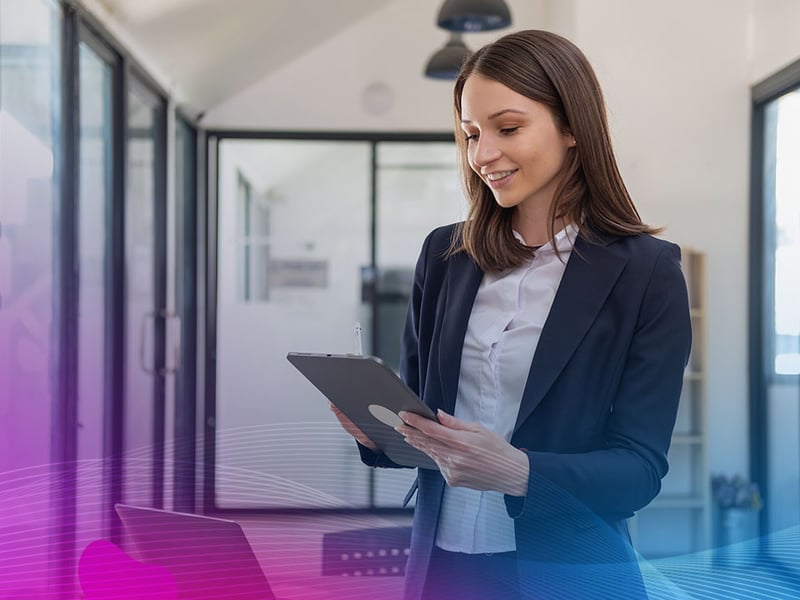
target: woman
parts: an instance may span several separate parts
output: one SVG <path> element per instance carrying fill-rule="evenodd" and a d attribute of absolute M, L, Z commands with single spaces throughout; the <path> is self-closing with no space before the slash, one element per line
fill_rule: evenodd
<path fill-rule="evenodd" d="M 641 221 L 618 171 L 610 141 L 602 95 L 593 70 L 580 50 L 564 38 L 540 30 L 510 34 L 476 52 L 463 66 L 453 91 L 458 145 L 470 213 L 465 223 L 435 229 L 425 240 L 417 266 L 403 341 L 401 374 L 410 387 L 438 413 L 438 423 L 405 412 L 399 429 L 409 443 L 432 457 L 440 470 L 420 469 L 405 593 L 407 600 L 451 598 L 646 598 L 625 521 L 655 497 L 668 467 L 666 459 L 691 342 L 689 311 L 678 246 L 651 236 L 657 232 Z M 376 467 L 397 466 L 339 412 L 341 424 L 359 441 L 363 462 Z"/>

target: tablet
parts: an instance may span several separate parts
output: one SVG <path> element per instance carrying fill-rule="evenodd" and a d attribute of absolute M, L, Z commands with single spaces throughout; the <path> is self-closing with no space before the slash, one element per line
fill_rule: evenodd
<path fill-rule="evenodd" d="M 410 446 L 394 428 L 402 422 L 396 414 L 400 411 L 409 411 L 436 421 L 436 416 L 393 371 L 378 358 L 373 356 L 298 353 L 289 353 L 286 358 L 321 392 L 352 421 L 395 463 L 410 467 L 419 467 L 437 470 L 436 463 L 424 453 Z"/>

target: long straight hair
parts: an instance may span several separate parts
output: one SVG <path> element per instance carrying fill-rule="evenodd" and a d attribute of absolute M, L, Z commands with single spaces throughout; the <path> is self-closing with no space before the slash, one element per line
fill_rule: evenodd
<path fill-rule="evenodd" d="M 567 39 L 547 31 L 528 30 L 509 34 L 475 52 L 462 66 L 454 87 L 454 109 L 456 137 L 463 186 L 469 202 L 468 218 L 457 231 L 451 246 L 451 253 L 466 251 L 485 272 L 498 272 L 519 266 L 531 257 L 531 249 L 520 244 L 513 236 L 512 223 L 513 208 L 504 208 L 498 205 L 488 187 L 469 166 L 465 136 L 459 134 L 462 115 L 461 97 L 466 80 L 474 73 L 496 81 L 517 93 L 547 106 L 561 131 L 572 135 L 577 143 L 568 151 L 548 217 L 547 230 L 549 239 L 553 239 L 556 222 L 562 220 L 579 224 L 583 238 L 591 240 L 599 233 L 623 236 L 660 232 L 642 222 L 619 172 L 610 139 L 603 95 L 593 69 L 580 49 Z"/>

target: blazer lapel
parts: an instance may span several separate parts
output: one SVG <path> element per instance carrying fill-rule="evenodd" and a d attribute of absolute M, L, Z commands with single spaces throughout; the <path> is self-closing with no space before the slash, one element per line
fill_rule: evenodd
<path fill-rule="evenodd" d="M 542 331 L 532 362 L 514 430 L 518 429 L 537 407 L 567 363 L 595 319 L 627 263 L 627 259 L 604 245 L 588 242 L 579 235 L 567 265 L 549 314 Z"/>
<path fill-rule="evenodd" d="M 442 408 L 450 414 L 454 414 L 463 345 L 467 326 L 474 301 L 483 273 L 464 251 L 452 257 L 446 278 L 446 294 L 444 299 L 443 318 L 439 348 L 440 375 L 442 388 Z"/>

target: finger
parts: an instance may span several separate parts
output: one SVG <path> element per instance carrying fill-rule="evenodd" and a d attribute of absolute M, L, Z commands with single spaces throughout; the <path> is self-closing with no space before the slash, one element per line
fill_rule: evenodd
<path fill-rule="evenodd" d="M 404 437 L 404 441 L 416 447 L 427 443 L 430 439 L 428 436 L 416 429 L 407 425 L 400 425 L 395 428 Z"/>
<path fill-rule="evenodd" d="M 406 425 L 398 426 L 397 430 L 404 436 L 404 441 L 413 447 L 425 453 L 438 462 L 443 457 L 450 456 L 457 452 L 461 452 L 459 448 L 448 440 L 441 440 L 433 436 L 428 435 L 421 431 Z"/>
<path fill-rule="evenodd" d="M 440 409 L 437 412 L 437 417 L 441 425 L 450 429 L 454 429 L 459 430 L 475 432 L 480 431 L 481 427 L 478 423 L 465 421 L 447 413 Z"/>
<path fill-rule="evenodd" d="M 441 425 L 435 421 L 408 411 L 401 411 L 397 414 L 407 425 L 413 428 L 424 432 L 429 435 L 433 435 L 437 428 L 441 428 Z"/>
<path fill-rule="evenodd" d="M 335 406 L 332 402 L 329 401 L 329 408 L 334 415 L 341 421 L 344 419 L 349 420 L 339 408 Z"/>
<path fill-rule="evenodd" d="M 468 440 L 464 438 L 464 432 L 450 428 L 426 418 L 410 413 L 404 413 L 407 417 L 407 427 L 412 431 L 417 431 L 423 434 L 429 438 L 435 440 L 448 447 L 459 447 L 464 444 L 469 444 Z M 409 432 L 403 431 L 404 435 Z"/>
<path fill-rule="evenodd" d="M 420 438 L 409 435 L 404 436 L 404 441 L 408 444 L 417 449 L 422 450 L 424 449 L 425 445 L 424 441 Z"/>
<path fill-rule="evenodd" d="M 444 456 L 453 452 L 452 448 L 446 444 L 419 431 L 409 428 L 409 433 L 405 434 L 404 438 L 407 443 L 433 457 Z"/>
<path fill-rule="evenodd" d="M 404 438 L 405 442 L 414 448 L 426 454 L 435 461 L 439 463 L 443 454 L 442 449 L 435 444 L 431 444 L 429 439 L 428 439 L 423 436 L 413 435 Z"/>

